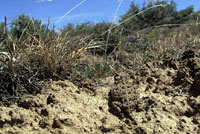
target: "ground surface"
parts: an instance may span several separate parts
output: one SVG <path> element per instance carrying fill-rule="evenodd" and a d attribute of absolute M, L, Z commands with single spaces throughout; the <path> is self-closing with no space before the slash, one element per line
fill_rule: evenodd
<path fill-rule="evenodd" d="M 200 134 L 200 62 L 199 53 L 191 50 L 185 52 L 180 59 L 174 59 L 167 55 L 161 59 L 155 61 L 150 58 L 140 67 L 139 71 L 135 71 L 131 68 L 125 70 L 121 69 L 113 75 L 100 79 L 99 79 L 97 83 L 92 83 L 92 81 L 85 79 L 83 86 L 75 84 L 77 82 L 63 81 L 57 81 L 49 82 L 44 90 L 35 96 L 28 95 L 18 102 L 7 104 L 0 103 L 0 134 L 85 134 L 164 134 Z"/>

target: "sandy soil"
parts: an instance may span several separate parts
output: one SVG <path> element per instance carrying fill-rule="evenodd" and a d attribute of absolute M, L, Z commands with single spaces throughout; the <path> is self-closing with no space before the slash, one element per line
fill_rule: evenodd
<path fill-rule="evenodd" d="M 76 85 L 69 81 L 55 81 L 49 82 L 44 90 L 35 96 L 28 95 L 19 101 L 14 103 L 8 104 L 0 103 L 0 134 L 105 134 L 189 134 L 200 134 L 200 64 L 199 53 L 192 51 L 188 51 L 183 54 L 181 59 L 177 60 L 167 56 L 161 60 L 153 61 L 149 60 L 141 67 L 140 71 L 136 72 L 129 69 L 117 72 L 112 76 L 100 79 L 98 84 L 94 84 L 89 80 L 85 80 L 85 86 L 81 87 Z"/>

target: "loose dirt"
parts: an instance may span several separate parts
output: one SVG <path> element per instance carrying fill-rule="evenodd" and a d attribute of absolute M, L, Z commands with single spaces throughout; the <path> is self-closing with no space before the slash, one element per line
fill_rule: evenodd
<path fill-rule="evenodd" d="M 85 86 L 74 84 L 78 82 L 62 81 L 53 81 L 48 83 L 41 93 L 35 96 L 31 95 L 24 96 L 21 100 L 14 103 L 0 103 L 0 134 L 104 134 L 200 134 L 200 56 L 198 51 L 190 50 L 184 52 L 180 59 L 173 58 L 169 55 L 165 55 L 161 60 L 153 60 L 150 58 L 140 67 L 139 71 L 133 71 L 133 68 L 126 68 L 126 71 L 122 70 L 114 73 L 114 75 L 99 79 L 99 83 L 98 84 L 86 79 L 84 84 Z"/>

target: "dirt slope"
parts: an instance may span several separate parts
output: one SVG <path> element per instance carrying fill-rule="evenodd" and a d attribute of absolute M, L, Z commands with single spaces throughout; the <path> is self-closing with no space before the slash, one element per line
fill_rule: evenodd
<path fill-rule="evenodd" d="M 35 96 L 28 95 L 18 102 L 11 104 L 0 104 L 0 134 L 104 134 L 102 133 L 111 134 L 200 134 L 200 74 L 200 65 L 199 54 L 194 51 L 186 51 L 183 55 L 181 59 L 176 59 L 166 56 L 163 59 L 155 61 L 151 60 L 145 62 L 147 63 L 141 67 L 140 71 L 136 72 L 131 69 L 115 73 L 115 75 L 102 79 L 102 84 L 98 84 L 88 83 L 89 86 L 83 87 L 78 87 L 70 81 L 55 81 L 50 83 L 42 92 L 42 93 Z"/>
<path fill-rule="evenodd" d="M 13 134 L 43 134 L 47 133 L 58 134 L 62 133 L 63 134 L 72 133 L 70 134 L 83 133 L 101 133 L 105 131 L 110 131 L 116 133 L 120 133 L 123 131 L 119 129 L 124 125 L 119 119 L 108 112 L 108 108 L 107 101 L 109 89 L 108 87 L 104 87 L 98 88 L 98 92 L 96 96 L 89 95 L 85 92 L 78 89 L 75 85 L 68 81 L 58 81 L 51 84 L 49 88 L 45 89 L 42 94 L 38 94 L 37 96 L 28 96 L 24 98 L 21 102 L 17 104 L 13 104 L 8 107 L 6 106 L 1 106 L 0 111 L 0 133 Z"/>

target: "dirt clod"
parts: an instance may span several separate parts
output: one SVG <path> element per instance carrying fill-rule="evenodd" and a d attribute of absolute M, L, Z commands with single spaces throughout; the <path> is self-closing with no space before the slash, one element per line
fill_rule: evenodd
<path fill-rule="evenodd" d="M 110 76 L 94 80 L 91 78 L 86 78 L 78 84 L 73 84 L 79 82 L 62 81 L 51 81 L 48 86 L 39 93 L 35 95 L 29 95 L 25 96 L 20 100 L 13 103 L 9 103 L 9 105 L 1 104 L 0 111 L 0 134 L 13 133 L 27 134 L 31 132 L 38 134 L 42 133 L 61 134 L 75 133 L 94 134 L 94 133 L 101 134 L 159 134 L 198 134 L 200 125 L 200 73 L 199 54 L 192 50 L 188 50 L 183 53 L 182 57 L 178 58 L 178 59 L 168 55 L 155 60 L 150 60 L 148 56 L 148 62 L 135 69 L 132 64 L 121 71 L 115 72 Z"/>

